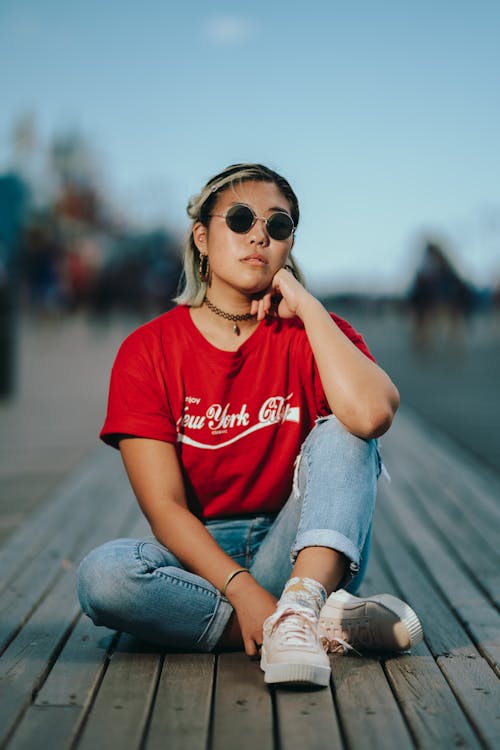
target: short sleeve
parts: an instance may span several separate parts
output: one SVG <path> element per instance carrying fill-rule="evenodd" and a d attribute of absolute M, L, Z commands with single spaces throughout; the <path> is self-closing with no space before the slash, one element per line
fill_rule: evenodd
<path fill-rule="evenodd" d="M 139 328 L 125 340 L 119 350 L 112 369 L 108 399 L 107 415 L 99 437 L 106 443 L 117 448 L 120 435 L 129 435 L 175 443 L 177 439 L 177 431 L 168 400 L 162 369 L 160 365 L 158 347 L 153 334 L 148 335 Z"/>

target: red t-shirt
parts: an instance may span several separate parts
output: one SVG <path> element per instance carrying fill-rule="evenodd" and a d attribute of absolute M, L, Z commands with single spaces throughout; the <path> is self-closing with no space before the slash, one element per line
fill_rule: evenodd
<path fill-rule="evenodd" d="M 119 435 L 129 435 L 175 443 L 184 476 L 189 507 L 196 515 L 206 518 L 243 514 L 277 512 L 291 493 L 294 461 L 305 438 L 314 425 L 316 418 L 330 412 L 307 336 L 300 320 L 265 319 L 236 352 L 220 350 L 208 342 L 192 322 L 188 306 L 179 306 L 137 329 L 121 345 L 112 370 L 107 415 L 100 438 L 117 448 Z M 332 314 L 334 322 L 362 352 L 373 359 L 362 338 L 346 321 Z"/>

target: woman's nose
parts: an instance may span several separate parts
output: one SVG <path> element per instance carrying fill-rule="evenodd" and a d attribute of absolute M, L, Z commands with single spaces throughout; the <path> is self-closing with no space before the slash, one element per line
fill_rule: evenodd
<path fill-rule="evenodd" d="M 270 239 L 267 230 L 266 223 L 266 219 L 257 217 L 255 222 L 250 232 L 250 242 L 255 242 L 259 244 L 269 244 Z"/>

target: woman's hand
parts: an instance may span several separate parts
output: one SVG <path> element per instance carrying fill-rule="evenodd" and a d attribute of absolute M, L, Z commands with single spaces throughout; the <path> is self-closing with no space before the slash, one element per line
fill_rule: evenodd
<path fill-rule="evenodd" d="M 246 654 L 251 657 L 257 656 L 263 639 L 263 623 L 276 609 L 276 598 L 262 587 L 249 575 L 239 575 L 230 585 L 226 595 L 235 611 L 240 628 Z"/>
<path fill-rule="evenodd" d="M 268 315 L 284 318 L 291 318 L 297 316 L 301 317 L 301 309 L 307 300 L 314 299 L 310 293 L 305 289 L 289 270 L 282 268 L 277 271 L 272 280 L 270 287 L 261 298 L 252 300 L 250 312 L 257 315 L 257 320 L 262 320 Z"/>
<path fill-rule="evenodd" d="M 364 439 L 376 438 L 384 434 L 389 427 L 399 404 L 399 393 L 386 373 L 358 349 L 340 329 L 320 302 L 299 283 L 290 271 L 282 268 L 275 273 L 270 285 L 261 298 L 252 301 L 251 311 L 260 321 L 267 315 L 289 318 L 297 316 L 304 326 L 330 409 L 351 433 Z"/>

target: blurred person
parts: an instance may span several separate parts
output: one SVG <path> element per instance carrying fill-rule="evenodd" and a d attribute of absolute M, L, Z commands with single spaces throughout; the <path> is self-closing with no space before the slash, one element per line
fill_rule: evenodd
<path fill-rule="evenodd" d="M 168 309 L 168 303 L 176 293 L 177 283 L 181 269 L 178 248 L 178 243 L 174 237 L 164 230 L 157 230 L 146 236 L 145 249 L 148 259 L 148 263 L 144 270 L 142 281 L 147 308 L 151 313 L 151 315 L 158 314 Z"/>
<path fill-rule="evenodd" d="M 89 233 L 85 233 L 70 244 L 66 253 L 64 267 L 64 273 L 67 307 L 73 313 L 93 306 L 94 292 L 98 276 L 103 264 L 103 257 L 102 240 L 97 236 L 93 236 Z"/>
<path fill-rule="evenodd" d="M 356 598 L 368 561 L 377 480 L 382 468 L 377 438 L 388 430 L 399 403 L 399 393 L 386 373 L 378 367 L 362 338 L 344 319 L 329 313 L 306 289 L 292 252 L 299 215 L 298 201 L 289 183 L 273 170 L 258 164 L 236 164 L 213 177 L 187 207 L 193 224 L 185 248 L 184 281 L 177 307 L 135 330 L 122 344 L 113 367 L 107 415 L 100 437 L 120 450 L 131 485 L 154 534 L 153 538 L 113 540 L 90 552 L 78 568 L 78 593 L 83 610 L 96 624 L 122 630 L 165 647 L 195 651 L 242 647 L 251 658 L 260 655 L 266 682 L 328 686 L 331 671 L 327 652 L 366 649 L 405 651 L 422 638 L 420 620 L 406 603 L 389 595 Z"/>
<path fill-rule="evenodd" d="M 454 267 L 443 248 L 435 242 L 428 242 L 425 246 L 421 262 L 417 270 L 408 296 L 408 300 L 413 316 L 413 338 L 415 349 L 418 353 L 427 354 L 431 352 L 440 339 L 444 338 L 445 342 L 450 344 L 453 352 L 457 353 L 463 350 L 464 328 L 466 314 L 470 311 L 472 302 L 472 290 Z"/>
<path fill-rule="evenodd" d="M 23 260 L 24 280 L 27 285 L 29 308 L 36 313 L 49 314 L 59 310 L 63 306 L 64 292 L 64 254 L 63 249 L 53 235 L 49 227 L 41 224 L 33 224 L 26 229 L 23 251 Z"/>
<path fill-rule="evenodd" d="M 72 248 L 66 254 L 64 266 L 64 272 L 66 296 L 66 303 L 70 312 L 77 312 L 86 306 L 90 295 L 92 280 L 91 270 L 84 257 L 76 249 Z"/>

